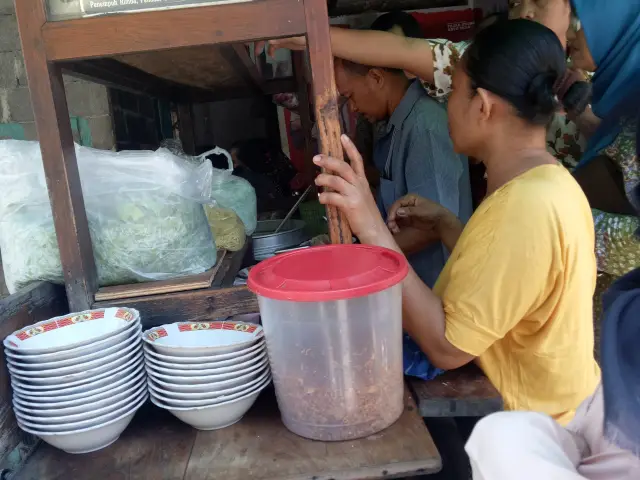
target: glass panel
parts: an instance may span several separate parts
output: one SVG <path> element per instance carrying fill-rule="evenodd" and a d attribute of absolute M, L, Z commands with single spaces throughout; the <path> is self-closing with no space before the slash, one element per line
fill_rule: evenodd
<path fill-rule="evenodd" d="M 251 0 L 221 0 L 217 1 L 213 0 L 47 0 L 48 12 L 48 19 L 54 21 L 118 13 L 128 13 L 138 11 L 160 10 L 228 3 L 238 3 Z"/>

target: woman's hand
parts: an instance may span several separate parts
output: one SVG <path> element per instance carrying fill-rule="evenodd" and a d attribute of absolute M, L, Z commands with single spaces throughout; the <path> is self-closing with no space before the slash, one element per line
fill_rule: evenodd
<path fill-rule="evenodd" d="M 344 161 L 322 155 L 314 157 L 314 163 L 324 169 L 325 173 L 321 173 L 315 180 L 316 185 L 327 189 L 319 195 L 320 203 L 333 206 L 339 209 L 346 215 L 353 233 L 364 243 L 390 247 L 389 240 L 393 243 L 390 233 L 386 227 L 374 199 L 366 177 L 362 157 L 352 142 L 346 135 L 342 135 L 341 140 L 344 150 L 351 162 L 351 166 Z"/>
<path fill-rule="evenodd" d="M 388 215 L 387 224 L 390 230 L 395 234 L 405 227 L 411 227 L 422 231 L 426 234 L 435 234 L 438 229 L 438 225 L 441 219 L 449 210 L 432 201 L 415 194 L 409 194 L 397 200 L 390 208 Z"/>
<path fill-rule="evenodd" d="M 388 228 L 396 236 L 403 230 L 420 231 L 419 243 L 423 248 L 436 241 L 442 241 L 448 249 L 452 250 L 463 229 L 463 225 L 454 214 L 440 204 L 414 194 L 409 194 L 396 201 L 389 210 L 387 221 Z"/>
<path fill-rule="evenodd" d="M 305 50 L 306 46 L 306 39 L 303 35 L 299 37 L 292 37 L 277 39 L 273 39 L 268 41 L 260 41 L 255 43 L 255 54 L 260 55 L 267 44 L 267 53 L 270 57 L 274 57 L 277 50 L 282 49 L 287 49 L 295 51 Z"/>

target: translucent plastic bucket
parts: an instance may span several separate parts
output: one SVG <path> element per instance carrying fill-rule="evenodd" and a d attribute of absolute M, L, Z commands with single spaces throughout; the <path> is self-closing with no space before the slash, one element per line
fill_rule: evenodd
<path fill-rule="evenodd" d="M 252 270 L 248 286 L 257 293 L 278 402 L 284 424 L 294 433 L 311 439 L 333 441 L 352 439 L 371 435 L 389 426 L 397 420 L 403 411 L 402 331 L 401 283 L 408 269 L 405 258 L 387 250 L 358 246 L 328 246 L 308 249 L 270 259 Z M 275 292 L 268 288 L 274 285 L 279 285 Z"/>

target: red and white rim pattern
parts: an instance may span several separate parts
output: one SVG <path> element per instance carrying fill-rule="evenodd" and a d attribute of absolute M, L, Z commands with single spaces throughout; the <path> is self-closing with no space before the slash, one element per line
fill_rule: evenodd
<path fill-rule="evenodd" d="M 225 321 L 214 321 L 212 322 L 181 322 L 176 324 L 179 333 L 208 330 L 223 330 L 240 332 L 249 334 L 253 334 L 256 339 L 263 335 L 262 327 L 258 325 L 241 322 Z M 146 341 L 153 342 L 161 338 L 169 336 L 165 327 L 156 327 L 145 334 Z"/>
<path fill-rule="evenodd" d="M 100 309 L 80 313 L 52 320 L 39 324 L 34 325 L 27 329 L 19 331 L 14 334 L 19 340 L 24 341 L 44 333 L 50 331 L 80 323 L 96 320 L 104 319 L 105 313 L 105 309 Z M 132 322 L 135 318 L 134 312 L 120 308 L 115 312 L 114 316 L 127 322 Z M 9 339 L 8 343 L 13 346 L 18 347 L 18 345 L 14 342 Z"/>

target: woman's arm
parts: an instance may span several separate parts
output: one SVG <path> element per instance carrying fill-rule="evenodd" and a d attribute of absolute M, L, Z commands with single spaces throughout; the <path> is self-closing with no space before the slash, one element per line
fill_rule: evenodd
<path fill-rule="evenodd" d="M 430 83 L 434 83 L 434 66 L 433 55 L 429 40 L 405 37 L 388 32 L 369 30 L 356 30 L 337 27 L 330 27 L 332 52 L 334 56 L 364 65 L 400 69 L 404 70 Z M 306 48 L 306 37 L 293 37 L 289 38 L 269 40 L 269 52 L 271 56 L 275 50 L 282 48 L 294 50 L 302 50 Z M 260 52 L 263 47 L 264 43 L 258 43 L 256 47 Z"/>
<path fill-rule="evenodd" d="M 332 205 L 340 209 L 346 214 L 353 232 L 360 238 L 361 242 L 386 248 L 402 253 L 392 234 L 385 224 L 380 215 L 366 179 L 362 159 L 351 141 L 343 134 L 342 141 L 344 149 L 351 161 L 351 166 L 345 162 L 324 156 L 316 157 L 313 161 L 326 171 L 335 173 L 323 173 L 316 178 L 316 185 L 332 190 L 321 193 L 319 197 L 321 203 Z M 403 283 L 403 327 L 412 337 L 435 366 L 446 369 L 458 368 L 472 360 L 472 356 L 460 350 L 448 341 L 445 335 L 445 314 L 441 301 L 419 278 L 411 268 L 410 273 Z"/>
<path fill-rule="evenodd" d="M 388 32 L 369 30 L 355 30 L 336 27 L 331 27 L 331 35 L 332 51 L 334 56 L 365 65 L 398 69 L 404 70 L 430 83 L 434 83 L 434 69 L 433 54 L 429 43 L 426 39 L 410 38 Z"/>
<path fill-rule="evenodd" d="M 396 201 L 390 208 L 387 220 L 387 225 L 406 254 L 414 253 L 437 241 L 441 241 L 450 252 L 452 252 L 464 228 L 463 224 L 451 211 L 439 204 L 415 194 L 409 194 Z"/>

